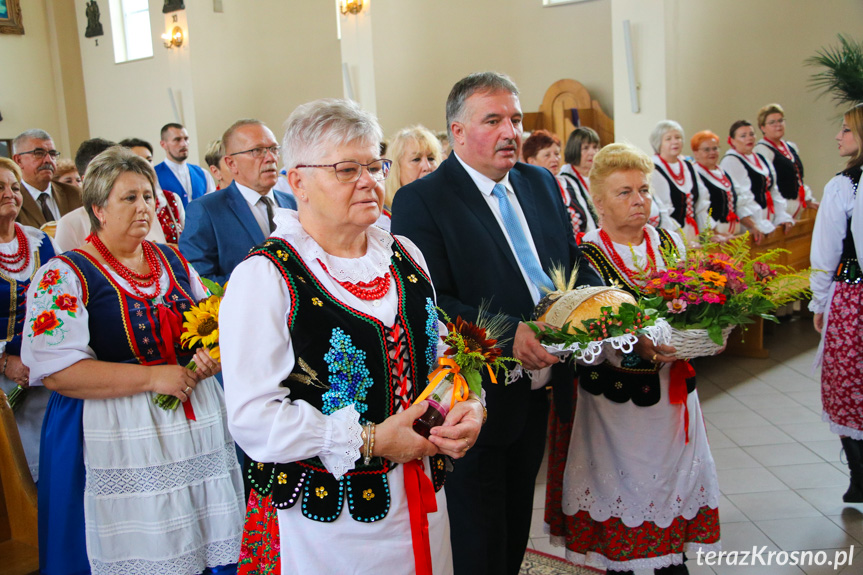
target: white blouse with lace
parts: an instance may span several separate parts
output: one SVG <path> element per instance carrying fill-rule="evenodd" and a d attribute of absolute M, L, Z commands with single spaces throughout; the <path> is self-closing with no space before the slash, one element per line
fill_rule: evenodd
<path fill-rule="evenodd" d="M 228 420 L 234 439 L 252 459 L 265 462 L 293 462 L 317 456 L 336 478 L 351 470 L 360 456 L 361 430 L 353 405 L 327 416 L 303 400 L 291 401 L 289 388 L 281 386 L 295 365 L 292 337 L 286 323 L 291 298 L 281 274 L 266 258 L 256 257 L 243 261 L 233 272 L 220 312 L 220 336 Z M 394 575 L 414 573 L 413 552 L 402 465 L 388 474 L 392 504 L 385 519 L 371 523 L 357 522 L 345 508 L 333 523 L 316 522 L 303 516 L 299 506 L 278 511 L 281 546 L 281 573 L 386 573 Z M 368 282 L 389 272 L 393 237 L 373 225 L 367 229 L 367 253 L 356 259 L 331 256 L 303 229 L 294 210 L 276 210 L 276 231 L 271 235 L 291 243 L 325 289 L 350 306 L 390 326 L 395 322 L 398 300 L 394 283 L 381 300 L 365 301 L 351 294 L 335 281 Z M 428 515 L 434 574 L 452 573 L 446 500 L 443 489 L 437 493 L 438 512 Z M 409 239 L 398 237 L 407 252 L 423 269 L 427 269 L 422 253 Z M 328 274 L 316 260 L 325 263 Z M 423 465 L 429 470 L 428 458 Z"/>
<path fill-rule="evenodd" d="M 677 516 L 692 520 L 702 507 L 718 508 L 720 494 L 715 466 L 711 455 L 697 391 L 690 393 L 687 399 L 689 414 L 689 444 L 685 440 L 683 406 L 669 403 L 669 376 L 671 364 L 665 364 L 659 373 L 661 397 L 657 404 L 644 408 L 631 402 L 616 403 L 603 396 L 579 390 L 564 478 L 563 509 L 568 516 L 586 510 L 594 521 L 602 522 L 616 516 L 628 527 L 636 527 L 647 521 L 666 529 Z M 632 270 L 646 265 L 646 241 L 638 246 L 613 244 L 624 264 Z M 670 555 L 628 562 L 615 568 L 626 569 L 662 568 L 675 562 Z M 611 563 L 605 558 L 591 555 L 587 557 L 568 551 L 568 558 L 576 563 L 605 568 Z M 607 253 L 596 231 L 585 235 L 582 241 L 592 243 Z M 655 254 L 659 255 L 659 236 L 652 227 L 646 226 Z M 597 357 L 594 363 L 608 362 L 620 366 L 620 357 L 614 353 Z M 690 545 L 686 551 L 716 549 L 717 545 Z M 685 253 L 685 248 L 672 233 L 680 253 Z M 657 257 L 658 269 L 665 269 L 662 257 Z M 553 541 L 557 545 L 565 544 L 562 540 Z"/>
<path fill-rule="evenodd" d="M 93 575 L 167 575 L 200 573 L 207 567 L 235 563 L 239 555 L 245 506 L 242 481 L 233 442 L 228 432 L 222 390 L 214 376 L 199 382 L 190 396 L 197 420 L 187 421 L 182 408 L 168 412 L 154 405 L 151 392 L 109 399 L 84 399 L 83 424 L 86 485 L 83 495 L 87 551 Z M 28 308 L 21 357 L 30 368 L 31 385 L 82 360 L 98 359 L 90 345 L 89 318 L 80 281 L 69 265 L 56 257 L 38 271 L 28 293 Z M 34 336 L 32 314 L 48 308 L 56 293 L 69 294 L 77 304 L 73 314 L 60 311 L 62 322 L 57 328 Z M 191 297 L 197 301 L 209 295 L 195 272 L 190 268 Z M 39 290 L 39 280 L 50 270 L 58 270 L 60 279 L 48 290 Z M 163 265 L 159 283 L 160 295 L 168 293 L 170 278 Z M 131 293 L 131 286 L 112 270 L 108 270 L 115 282 Z"/>

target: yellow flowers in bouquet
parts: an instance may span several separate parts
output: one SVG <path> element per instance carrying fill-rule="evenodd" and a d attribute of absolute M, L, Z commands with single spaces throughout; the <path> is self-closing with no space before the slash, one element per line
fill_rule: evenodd
<path fill-rule="evenodd" d="M 225 287 L 205 278 L 200 279 L 211 294 L 208 298 L 202 300 L 188 311 L 183 313 L 185 320 L 182 325 L 183 330 L 179 338 L 185 348 L 190 349 L 199 346 L 207 348 L 212 358 L 216 361 L 220 361 L 219 334 L 219 309 L 224 293 Z M 180 403 L 180 399 L 172 395 L 162 394 L 157 394 L 153 400 L 156 405 L 165 410 L 175 410 Z M 185 367 L 193 371 L 197 368 L 193 359 Z"/>

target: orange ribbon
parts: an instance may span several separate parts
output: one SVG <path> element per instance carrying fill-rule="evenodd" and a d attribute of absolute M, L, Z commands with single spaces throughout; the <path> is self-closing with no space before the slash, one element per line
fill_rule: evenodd
<path fill-rule="evenodd" d="M 684 361 L 678 360 L 673 363 L 670 371 L 669 400 L 671 404 L 682 404 L 684 408 L 684 419 L 685 441 L 687 445 L 689 442 L 689 422 L 688 397 L 687 385 L 686 380 L 696 376 L 695 371 L 689 361 Z"/>
<path fill-rule="evenodd" d="M 416 575 L 432 575 L 432 563 L 429 539 L 429 532 L 428 513 L 437 512 L 437 503 L 433 485 L 430 479 L 423 469 L 422 461 L 413 460 L 404 464 L 404 478 L 408 507 Z"/>
<path fill-rule="evenodd" d="M 448 376 L 452 376 L 454 386 L 450 409 L 452 409 L 457 401 L 464 401 L 468 399 L 470 390 L 467 382 L 460 372 L 461 368 L 453 359 L 443 357 L 438 362 L 442 365 L 428 375 L 429 384 L 418 397 L 413 404 L 421 402 L 431 394 L 440 382 Z M 490 365 L 485 364 L 488 370 L 490 378 L 493 383 L 497 384 L 497 379 Z"/>

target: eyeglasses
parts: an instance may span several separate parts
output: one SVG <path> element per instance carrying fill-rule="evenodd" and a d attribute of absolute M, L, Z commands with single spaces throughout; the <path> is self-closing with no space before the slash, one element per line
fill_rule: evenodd
<path fill-rule="evenodd" d="M 259 159 L 264 157 L 268 154 L 272 154 L 277 157 L 280 150 L 280 146 L 276 145 L 275 146 L 265 147 L 258 147 L 251 149 L 228 154 L 230 156 L 234 156 L 242 154 L 248 154 L 255 159 Z"/>
<path fill-rule="evenodd" d="M 55 159 L 60 156 L 60 152 L 56 150 L 48 150 L 40 148 L 37 148 L 30 151 L 24 152 L 19 152 L 18 155 L 23 155 L 32 154 L 36 159 L 40 160 L 44 159 L 46 155 L 52 157 L 50 158 Z"/>
<path fill-rule="evenodd" d="M 785 124 L 786 120 L 783 118 L 781 119 L 768 121 L 765 125 L 769 126 L 780 125 Z"/>
<path fill-rule="evenodd" d="M 339 182 L 346 183 L 352 183 L 358 181 L 362 174 L 362 169 L 365 168 L 373 179 L 379 182 L 384 180 L 388 176 L 392 163 L 390 159 L 380 159 L 367 164 L 363 164 L 352 161 L 344 161 L 329 165 L 298 165 L 297 168 L 332 168 Z"/>

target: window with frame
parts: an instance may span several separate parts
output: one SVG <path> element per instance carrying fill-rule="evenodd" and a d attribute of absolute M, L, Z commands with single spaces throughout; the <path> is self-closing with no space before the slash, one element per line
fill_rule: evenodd
<path fill-rule="evenodd" d="M 113 39 L 115 63 L 119 63 L 153 57 L 153 42 L 151 30 L 148 0 L 110 0 L 110 5 Z"/>

